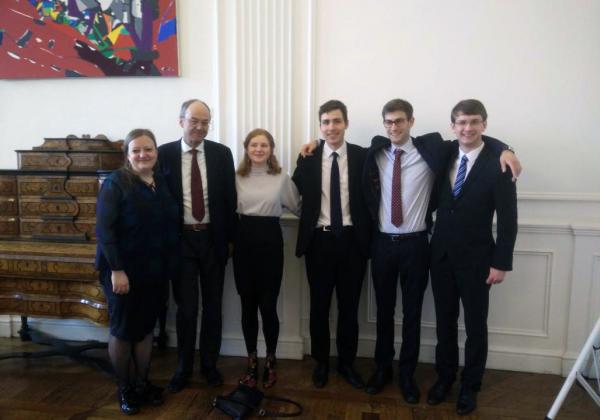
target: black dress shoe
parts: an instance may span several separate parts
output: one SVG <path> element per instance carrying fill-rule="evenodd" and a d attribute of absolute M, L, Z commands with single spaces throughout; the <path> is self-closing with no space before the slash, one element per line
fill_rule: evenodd
<path fill-rule="evenodd" d="M 140 411 L 139 404 L 135 390 L 129 386 L 123 386 L 118 389 L 118 396 L 119 404 L 121 412 L 127 415 L 132 415 L 136 414 Z"/>
<path fill-rule="evenodd" d="M 429 391 L 428 394 L 427 403 L 431 405 L 438 405 L 445 400 L 449 391 L 452 386 L 452 382 L 445 381 L 440 379 L 439 378 Z"/>
<path fill-rule="evenodd" d="M 189 379 L 189 375 L 182 374 L 178 373 L 176 373 L 172 378 L 167 387 L 168 391 L 172 393 L 175 393 L 179 392 L 188 385 Z"/>
<path fill-rule="evenodd" d="M 456 411 L 458 415 L 466 415 L 472 412 L 476 409 L 477 405 L 477 392 L 468 387 L 462 387 L 459 393 L 457 403 L 457 407 Z"/>
<path fill-rule="evenodd" d="M 149 404 L 154 406 L 158 406 L 164 404 L 163 393 L 163 388 L 155 385 L 149 381 L 146 382 L 138 386 L 136 390 L 139 400 L 142 403 Z"/>
<path fill-rule="evenodd" d="M 218 387 L 223 385 L 223 377 L 221 373 L 215 368 L 207 368 L 209 369 L 204 369 L 202 370 L 202 374 L 205 378 L 207 382 L 207 384 L 211 387 Z"/>
<path fill-rule="evenodd" d="M 344 378 L 346 382 L 352 386 L 357 389 L 361 389 L 365 387 L 364 382 L 360 375 L 356 372 L 352 366 L 343 365 L 338 367 L 337 372 Z"/>
<path fill-rule="evenodd" d="M 404 399 L 407 403 L 412 404 L 418 404 L 420 396 L 420 392 L 413 377 L 405 378 L 401 377 L 399 381 L 399 386 Z"/>
<path fill-rule="evenodd" d="M 328 373 L 329 369 L 327 364 L 323 363 L 318 363 L 313 372 L 312 380 L 315 387 L 320 388 L 324 388 L 328 381 Z"/>
<path fill-rule="evenodd" d="M 373 374 L 368 381 L 366 387 L 366 392 L 373 395 L 381 392 L 385 386 L 391 382 L 392 378 L 393 372 L 391 368 L 378 368 Z"/>

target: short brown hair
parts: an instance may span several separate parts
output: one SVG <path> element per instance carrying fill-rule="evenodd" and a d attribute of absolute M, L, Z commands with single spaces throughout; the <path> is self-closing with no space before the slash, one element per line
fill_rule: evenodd
<path fill-rule="evenodd" d="M 281 168 L 274 152 L 275 146 L 274 138 L 269 131 L 261 128 L 257 128 L 250 131 L 247 135 L 243 143 L 244 149 L 244 156 L 238 167 L 237 174 L 241 176 L 248 176 L 250 172 L 252 163 L 248 155 L 247 150 L 249 144 L 252 139 L 260 135 L 264 135 L 267 139 L 271 148 L 271 154 L 267 161 L 268 168 L 267 173 L 273 175 L 281 173 Z"/>
<path fill-rule="evenodd" d="M 342 102 L 338 100 L 329 100 L 320 106 L 318 113 L 319 123 L 321 117 L 324 113 L 328 113 L 335 110 L 340 110 L 343 116 L 344 121 L 347 125 L 348 121 L 348 114 L 346 105 Z"/>
<path fill-rule="evenodd" d="M 396 98 L 389 101 L 383 106 L 382 113 L 382 118 L 385 118 L 385 115 L 392 112 L 401 111 L 405 113 L 408 120 L 411 120 L 413 117 L 413 107 L 408 101 L 401 99 Z"/>
<path fill-rule="evenodd" d="M 459 114 L 472 115 L 480 115 L 483 121 L 487 121 L 488 114 L 482 102 L 476 99 L 465 99 L 457 103 L 452 110 L 451 115 L 451 122 L 454 123 Z"/>

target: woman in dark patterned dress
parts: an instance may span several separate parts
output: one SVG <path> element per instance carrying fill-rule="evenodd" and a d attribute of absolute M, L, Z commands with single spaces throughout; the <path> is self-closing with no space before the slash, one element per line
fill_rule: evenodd
<path fill-rule="evenodd" d="M 124 167 L 112 173 L 103 183 L 97 202 L 97 247 L 96 264 L 108 303 L 110 319 L 110 332 L 108 351 L 117 378 L 120 409 L 124 414 L 136 414 L 141 403 L 162 404 L 162 389 L 150 383 L 148 378 L 153 342 L 153 329 L 163 302 L 169 264 L 173 261 L 170 255 L 177 249 L 177 208 L 160 173 L 155 170 L 158 155 L 155 138 L 150 130 L 136 129 L 128 134 L 123 145 L 126 161 Z"/>

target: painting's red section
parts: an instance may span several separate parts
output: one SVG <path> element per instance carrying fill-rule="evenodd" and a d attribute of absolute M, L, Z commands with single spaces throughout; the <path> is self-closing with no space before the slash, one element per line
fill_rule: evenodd
<path fill-rule="evenodd" d="M 53 21 L 50 17 L 42 18 L 43 24 L 36 23 L 35 19 L 40 20 L 40 16 L 34 7 L 27 0 L 3 0 L 0 4 L 0 31 L 3 31 L 0 47 L 0 78 L 46 78 L 67 77 L 66 70 L 88 77 L 99 77 L 111 75 L 89 60 L 82 59 L 74 47 L 76 40 L 97 50 L 93 42 L 73 28 Z M 159 16 L 153 23 L 153 47 L 159 54 L 153 63 L 161 76 L 176 76 L 178 72 L 177 43 L 176 35 L 160 43 L 156 42 L 162 15 L 172 2 L 165 20 L 175 18 L 174 0 L 159 0 L 160 9 Z M 130 48 L 135 48 L 135 44 L 129 35 L 121 35 L 114 46 L 115 50 L 114 54 L 125 61 L 131 61 Z M 28 31 L 32 32 L 27 42 L 20 46 L 17 42 Z"/>

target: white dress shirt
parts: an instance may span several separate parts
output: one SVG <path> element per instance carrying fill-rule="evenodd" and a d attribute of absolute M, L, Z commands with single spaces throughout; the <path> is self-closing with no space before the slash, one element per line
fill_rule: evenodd
<path fill-rule="evenodd" d="M 191 148 L 182 139 L 181 143 L 182 147 L 182 160 L 181 164 L 182 176 L 183 202 L 184 224 L 210 223 L 208 191 L 206 164 L 206 158 L 204 148 L 204 141 L 199 144 L 196 148 L 197 152 L 197 160 L 201 175 L 204 199 L 205 216 L 202 220 L 198 220 L 193 217 L 192 212 L 191 178 L 192 158 Z"/>
<path fill-rule="evenodd" d="M 481 152 L 485 144 L 483 142 L 480 146 L 474 149 L 467 153 L 464 153 L 459 147 L 459 153 L 457 158 L 453 164 L 450 171 L 449 177 L 451 184 L 451 188 L 453 189 L 456 181 L 456 177 L 459 165 L 461 160 L 464 155 L 466 155 L 468 159 L 466 166 L 465 178 L 465 182 L 470 171 Z"/>
<path fill-rule="evenodd" d="M 334 152 L 325 141 L 323 148 L 322 164 L 321 201 L 321 209 L 317 225 L 318 227 L 331 225 L 330 208 L 331 208 L 330 199 L 330 180 L 333 157 L 330 155 Z M 335 151 L 338 155 L 337 159 L 340 176 L 340 190 L 342 213 L 342 221 L 344 226 L 351 226 L 352 222 L 350 213 L 349 196 L 348 173 L 347 144 L 344 142 L 342 146 Z"/>
<path fill-rule="evenodd" d="M 391 223 L 391 208 L 393 169 L 395 157 L 394 150 L 398 147 L 393 144 L 379 151 L 376 156 L 376 161 L 378 166 L 381 188 L 378 223 L 379 231 L 390 234 L 400 234 L 418 232 L 426 230 L 426 216 L 435 177 L 433 172 L 419 153 L 413 143 L 412 138 L 399 148 L 404 152 L 401 156 L 401 180 L 403 223 L 397 227 Z"/>

